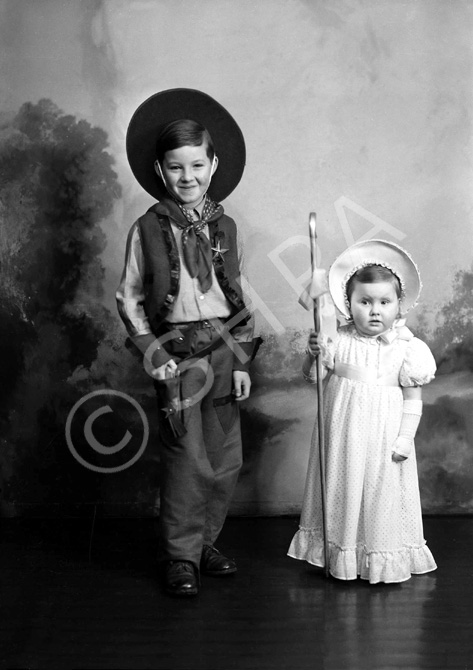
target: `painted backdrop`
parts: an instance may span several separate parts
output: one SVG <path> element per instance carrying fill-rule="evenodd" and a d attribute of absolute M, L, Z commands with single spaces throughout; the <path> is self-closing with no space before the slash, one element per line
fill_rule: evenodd
<path fill-rule="evenodd" d="M 159 452 L 150 379 L 127 341 L 116 312 L 114 294 L 121 273 L 127 229 L 152 202 L 134 180 L 126 162 L 124 138 L 134 108 L 155 91 L 176 87 L 198 88 L 218 99 L 237 119 L 245 135 L 248 153 L 244 179 L 224 205 L 246 240 L 249 287 L 264 343 L 253 368 L 254 393 L 243 409 L 245 462 L 232 509 L 234 513 L 295 513 L 300 509 L 316 400 L 314 389 L 301 381 L 300 364 L 312 318 L 296 301 L 309 272 L 308 213 L 317 212 L 320 266 L 328 267 L 336 255 L 355 240 L 380 237 L 403 244 L 418 262 L 424 283 L 422 299 L 408 323 L 431 346 L 438 364 L 438 376 L 424 392 L 425 407 L 417 441 L 424 512 L 460 513 L 473 512 L 473 305 L 471 155 L 473 2 L 467 0 L 9 0 L 0 0 L 0 209 L 0 344 L 2 361 L 0 467 L 3 514 L 60 513 L 102 508 L 111 514 L 155 514 L 159 480 Z"/>

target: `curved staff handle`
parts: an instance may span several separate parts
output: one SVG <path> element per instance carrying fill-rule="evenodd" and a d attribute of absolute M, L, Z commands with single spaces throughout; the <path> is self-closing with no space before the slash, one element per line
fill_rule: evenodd
<path fill-rule="evenodd" d="M 316 357 L 317 385 L 317 414 L 319 446 L 319 456 L 321 487 L 322 509 L 322 519 L 324 542 L 324 568 L 325 576 L 329 577 L 329 548 L 327 530 L 327 514 L 326 491 L 325 462 L 325 435 L 324 428 L 323 395 L 322 364 L 320 353 Z M 309 216 L 309 226 L 311 257 L 311 262 L 312 278 L 315 278 L 316 264 L 316 214 L 312 211 Z M 314 298 L 314 327 L 317 334 L 320 332 L 320 297 Z"/>

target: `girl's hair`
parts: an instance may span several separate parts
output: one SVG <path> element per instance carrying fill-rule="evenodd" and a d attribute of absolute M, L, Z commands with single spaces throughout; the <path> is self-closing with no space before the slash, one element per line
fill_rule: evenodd
<path fill-rule="evenodd" d="M 398 299 L 400 299 L 402 295 L 401 283 L 397 275 L 389 269 L 381 265 L 371 264 L 373 265 L 368 265 L 356 271 L 349 279 L 346 285 L 346 295 L 349 304 L 354 290 L 356 282 L 368 284 L 368 283 L 391 282 L 394 286 Z"/>
<path fill-rule="evenodd" d="M 200 146 L 205 143 L 207 155 L 212 162 L 215 154 L 214 145 L 210 134 L 204 126 L 197 122 L 190 119 L 180 119 L 169 123 L 163 129 L 158 137 L 156 145 L 156 151 L 157 159 L 161 165 L 166 152 L 185 146 Z"/>

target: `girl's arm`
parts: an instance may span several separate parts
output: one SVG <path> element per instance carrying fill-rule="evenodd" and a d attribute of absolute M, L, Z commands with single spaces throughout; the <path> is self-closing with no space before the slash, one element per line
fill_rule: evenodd
<path fill-rule="evenodd" d="M 403 411 L 399 434 L 392 447 L 392 460 L 396 462 L 401 462 L 407 459 L 412 449 L 414 442 L 414 438 L 419 424 L 422 413 L 422 386 L 414 386 L 412 387 L 403 387 Z"/>

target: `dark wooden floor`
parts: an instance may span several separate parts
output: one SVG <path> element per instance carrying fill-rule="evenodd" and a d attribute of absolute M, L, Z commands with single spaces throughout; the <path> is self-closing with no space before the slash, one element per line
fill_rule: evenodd
<path fill-rule="evenodd" d="M 156 575 L 154 521 L 149 519 L 96 519 L 91 545 L 90 520 L 1 520 L 1 641 L 0 662 L 2 668 L 98 668 L 147 668 L 169 670 L 275 670 L 410 669 L 473 670 L 473 519 L 462 517 L 426 517 L 425 533 L 440 569 L 398 585 L 374 585 L 359 581 L 347 583 L 325 578 L 320 570 L 286 557 L 287 546 L 297 526 L 297 518 L 229 518 L 218 546 L 237 558 L 240 572 L 228 578 L 204 578 L 200 597 L 187 601 L 175 600 L 162 594 Z"/>

